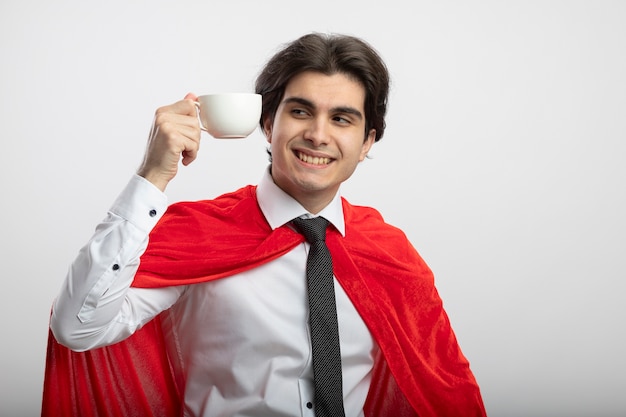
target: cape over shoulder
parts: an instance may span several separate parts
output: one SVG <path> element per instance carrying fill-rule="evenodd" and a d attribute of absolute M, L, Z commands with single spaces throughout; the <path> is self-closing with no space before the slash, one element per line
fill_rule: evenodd
<path fill-rule="evenodd" d="M 272 230 L 260 210 L 256 197 L 256 186 L 248 185 L 236 191 L 218 197 L 212 200 L 204 200 L 192 202 L 181 202 L 172 204 L 150 234 L 148 246 L 140 261 L 140 266 L 132 286 L 145 288 L 198 283 L 236 274 L 277 258 L 305 239 L 285 226 Z"/>
<path fill-rule="evenodd" d="M 430 273 L 430 269 L 418 254 L 403 231 L 385 221 L 379 211 L 371 207 L 351 205 L 347 200 L 342 199 L 346 228 L 344 246 L 352 253 L 369 258 L 372 264 L 371 256 L 378 258 L 385 257 L 397 266 L 409 266 L 411 270 L 415 270 L 416 264 L 425 272 Z"/>
<path fill-rule="evenodd" d="M 436 288 L 432 272 L 402 231 L 386 223 L 376 209 L 351 205 L 344 200 L 346 234 L 343 240 L 336 233 L 328 233 L 327 243 L 332 254 L 335 275 L 363 318 L 379 345 L 387 366 L 382 368 L 381 379 L 385 379 L 385 371 L 393 374 L 381 395 L 371 395 L 367 409 L 405 410 L 408 402 L 420 416 L 484 416 L 485 412 L 477 383 L 459 346 Z M 404 396 L 391 395 L 389 386 L 394 386 L 396 381 Z M 385 413 L 375 412 L 368 415 L 392 415 Z M 403 411 L 400 415 L 414 415 L 408 411 Z M 377 390 L 377 383 L 371 389 Z"/>

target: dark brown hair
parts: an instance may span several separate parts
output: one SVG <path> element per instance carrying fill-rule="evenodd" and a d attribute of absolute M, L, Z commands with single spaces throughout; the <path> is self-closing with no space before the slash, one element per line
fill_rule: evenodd
<path fill-rule="evenodd" d="M 310 33 L 287 44 L 270 59 L 256 80 L 256 93 L 261 94 L 263 98 L 262 113 L 260 123 L 262 128 L 266 119 L 273 121 L 278 107 L 283 97 L 286 86 L 293 77 L 305 71 L 314 71 L 329 75 L 340 73 L 349 76 L 362 84 L 365 90 L 365 100 L 364 107 L 366 124 L 365 137 L 371 128 L 376 130 L 376 141 L 380 140 L 385 130 L 385 118 L 390 81 L 387 67 L 377 52 L 367 42 L 355 37 L 346 35 Z"/>

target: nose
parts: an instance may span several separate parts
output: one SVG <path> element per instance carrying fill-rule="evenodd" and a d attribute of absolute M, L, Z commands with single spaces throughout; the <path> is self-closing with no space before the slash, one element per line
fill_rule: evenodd
<path fill-rule="evenodd" d="M 304 139 L 308 141 L 312 142 L 313 145 L 317 147 L 328 144 L 330 139 L 330 125 L 328 121 L 323 118 L 320 117 L 311 119 L 304 132 Z"/>

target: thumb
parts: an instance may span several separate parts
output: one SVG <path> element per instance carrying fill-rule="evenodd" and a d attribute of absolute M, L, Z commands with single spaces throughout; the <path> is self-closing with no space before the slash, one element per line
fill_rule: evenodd
<path fill-rule="evenodd" d="M 185 100 L 189 99 L 193 101 L 197 101 L 198 97 L 194 94 L 190 92 L 184 98 Z"/>

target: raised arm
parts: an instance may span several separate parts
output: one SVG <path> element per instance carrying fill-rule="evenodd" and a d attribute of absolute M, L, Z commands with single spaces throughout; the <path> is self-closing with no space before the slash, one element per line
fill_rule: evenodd
<path fill-rule="evenodd" d="M 167 200 L 163 191 L 176 174 L 180 161 L 186 166 L 196 158 L 200 139 L 200 129 L 196 115 L 195 96 L 189 93 L 185 99 L 168 106 L 161 107 L 156 112 L 144 158 L 137 174 L 130 180 L 88 242 L 79 252 L 69 269 L 61 290 L 54 303 L 51 321 L 51 329 L 59 342 L 74 350 L 86 350 L 123 340 L 156 315 L 171 306 L 184 291 L 184 287 L 174 287 L 158 289 L 139 289 L 131 287 L 140 259 L 147 246 L 149 234 L 167 208 Z"/>

